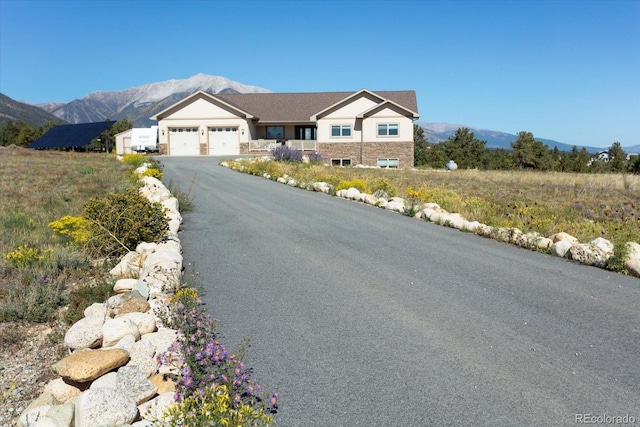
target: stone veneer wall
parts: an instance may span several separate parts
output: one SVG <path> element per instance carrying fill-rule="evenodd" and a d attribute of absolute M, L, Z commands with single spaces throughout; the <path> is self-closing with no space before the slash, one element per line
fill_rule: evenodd
<path fill-rule="evenodd" d="M 168 145 L 165 143 L 160 143 L 159 146 L 159 154 L 162 155 L 167 155 L 168 153 Z"/>
<path fill-rule="evenodd" d="M 365 143 L 363 153 L 363 164 L 367 166 L 377 166 L 377 160 L 380 158 L 399 158 L 399 168 L 410 168 L 414 166 L 414 145 L 413 141 L 403 142 L 375 142 Z"/>
<path fill-rule="evenodd" d="M 377 166 L 377 160 L 380 158 L 399 158 L 399 164 L 401 168 L 414 166 L 414 146 L 413 141 L 407 141 L 391 142 L 388 141 L 384 142 L 364 142 L 362 146 L 362 164 L 366 166 Z M 318 149 L 324 160 L 328 163 L 332 159 L 341 159 L 350 158 L 353 165 L 361 164 L 360 143 L 318 143 Z"/>

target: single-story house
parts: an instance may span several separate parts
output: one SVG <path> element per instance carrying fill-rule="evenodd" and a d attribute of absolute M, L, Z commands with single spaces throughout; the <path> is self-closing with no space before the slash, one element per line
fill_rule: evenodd
<path fill-rule="evenodd" d="M 419 118 L 415 91 L 371 91 L 363 89 L 356 92 L 219 94 L 214 95 L 201 91 L 188 96 L 152 117 L 158 124 L 159 152 L 164 155 L 179 156 L 194 156 L 207 155 L 220 156 L 268 153 L 280 144 L 305 151 L 319 153 L 325 161 L 337 165 L 361 165 L 387 167 L 412 167 L 414 159 L 413 121 Z"/>

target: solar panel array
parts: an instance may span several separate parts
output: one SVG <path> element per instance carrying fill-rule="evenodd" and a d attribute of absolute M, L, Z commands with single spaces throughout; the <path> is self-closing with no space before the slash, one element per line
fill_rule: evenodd
<path fill-rule="evenodd" d="M 103 132 L 113 125 L 116 121 L 105 121 L 101 122 L 79 124 L 61 125 L 54 127 L 42 136 L 26 147 L 29 148 L 42 149 L 51 148 L 62 148 L 83 147 L 89 143 Z"/>

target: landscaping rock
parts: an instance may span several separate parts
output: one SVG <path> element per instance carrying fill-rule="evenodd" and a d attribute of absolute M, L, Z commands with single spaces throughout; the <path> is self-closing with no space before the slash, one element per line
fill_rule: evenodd
<path fill-rule="evenodd" d="M 45 387 L 43 393 L 44 394 L 48 393 L 54 397 L 56 401 L 64 403 L 72 400 L 79 396 L 82 391 L 86 389 L 86 384 L 72 382 L 72 381 L 61 378 L 57 378 L 50 381 Z"/>
<path fill-rule="evenodd" d="M 127 363 L 130 357 L 126 351 L 119 349 L 110 349 L 106 350 L 86 350 L 74 353 L 62 359 L 53 366 L 53 370 L 59 375 L 64 378 L 76 382 L 83 383 L 92 381 L 104 374 Z"/>
<path fill-rule="evenodd" d="M 136 323 L 127 317 L 117 317 L 112 319 L 110 318 L 106 320 L 102 327 L 103 341 L 103 347 L 112 347 L 122 338 L 127 335 L 133 335 L 139 341 L 141 334 Z"/>
<path fill-rule="evenodd" d="M 153 421 L 157 420 L 161 420 L 167 408 L 175 403 L 174 392 L 165 392 L 160 394 L 153 399 L 143 404 L 139 405 L 138 409 L 141 417 L 145 420 Z"/>
<path fill-rule="evenodd" d="M 123 366 L 117 372 L 117 387 L 122 389 L 136 402 L 136 406 L 147 401 L 156 395 L 157 387 L 148 380 L 146 375 L 136 366 Z"/>
<path fill-rule="evenodd" d="M 138 279 L 126 278 L 128 279 L 121 279 L 117 280 L 115 284 L 113 289 L 116 294 L 121 294 L 129 292 L 133 289 L 135 285 L 138 281 Z"/>
<path fill-rule="evenodd" d="M 357 200 L 360 194 L 360 192 L 358 189 L 351 187 L 346 191 L 345 198 L 353 200 Z"/>
<path fill-rule="evenodd" d="M 76 401 L 75 406 L 75 427 L 115 426 L 132 423 L 138 415 L 138 410 L 134 400 L 125 391 L 117 387 L 115 388 L 100 388 L 83 392 Z"/>
<path fill-rule="evenodd" d="M 120 319 L 127 319 L 131 321 L 135 324 L 140 335 L 148 334 L 155 331 L 156 327 L 156 319 L 154 315 L 150 313 L 133 312 L 122 314 L 122 309 L 118 316 L 113 320 Z"/>
<path fill-rule="evenodd" d="M 64 338 L 64 345 L 71 350 L 90 348 L 95 348 L 100 346 L 103 338 L 102 331 L 102 326 L 105 320 L 104 315 L 94 315 L 82 318 L 68 329 Z"/>
<path fill-rule="evenodd" d="M 136 252 L 130 252 L 125 255 L 117 265 L 110 271 L 110 275 L 113 276 L 123 278 L 137 278 L 140 269 L 141 263 L 141 256 Z"/>
<path fill-rule="evenodd" d="M 640 277 L 640 259 L 629 259 L 625 261 L 624 266 L 629 272 L 629 274 L 636 277 Z"/>
<path fill-rule="evenodd" d="M 150 309 L 150 305 L 147 299 L 143 298 L 132 297 L 124 300 L 118 312 L 119 315 L 124 315 L 124 314 L 137 312 L 142 313 L 147 313 Z M 148 290 L 147 286 L 144 287 Z"/>
<path fill-rule="evenodd" d="M 573 243 L 569 240 L 557 240 L 551 247 L 551 252 L 556 255 L 560 257 L 564 257 L 568 252 L 569 250 L 573 245 Z"/>

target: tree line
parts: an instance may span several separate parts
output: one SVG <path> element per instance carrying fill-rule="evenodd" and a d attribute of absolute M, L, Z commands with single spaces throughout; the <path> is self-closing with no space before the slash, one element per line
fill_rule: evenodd
<path fill-rule="evenodd" d="M 21 120 L 14 120 L 0 125 L 0 146 L 6 146 L 15 145 L 21 147 L 26 147 L 34 141 L 56 126 L 63 123 L 49 122 L 42 126 L 37 127 L 29 124 Z M 89 148 L 99 150 L 106 149 L 106 140 L 108 139 L 109 148 L 115 148 L 115 135 L 119 133 L 132 128 L 134 123 L 129 119 L 123 119 L 117 122 L 97 138 L 89 144 Z"/>
<path fill-rule="evenodd" d="M 479 140 L 468 128 L 460 128 L 445 141 L 433 145 L 428 142 L 421 127 L 414 124 L 414 161 L 416 167 L 444 168 L 446 163 L 452 159 L 462 169 L 509 170 L 522 169 L 548 171 L 592 173 L 621 173 L 628 172 L 640 175 L 640 156 L 636 155 L 627 160 L 627 156 L 619 142 L 615 142 L 605 151 L 607 155 L 592 155 L 584 148 L 578 149 L 575 145 L 570 152 L 560 151 L 556 146 L 552 149 L 542 142 L 535 139 L 532 133 L 523 131 L 518 133 L 516 140 L 510 143 L 511 150 L 501 148 L 491 149 L 486 147 L 486 141 Z"/>

